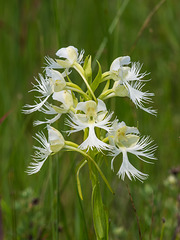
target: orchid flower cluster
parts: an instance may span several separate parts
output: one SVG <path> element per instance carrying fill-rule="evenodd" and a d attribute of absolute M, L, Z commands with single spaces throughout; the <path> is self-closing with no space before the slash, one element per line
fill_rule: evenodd
<path fill-rule="evenodd" d="M 97 163 L 92 159 L 91 152 L 108 155 L 111 159 L 111 169 L 114 170 L 114 162 L 115 158 L 120 158 L 121 165 L 117 174 L 123 181 L 126 175 L 130 180 L 135 179 L 142 181 L 148 177 L 148 174 L 143 173 L 133 166 L 128 157 L 128 153 L 134 154 L 139 160 L 147 162 L 147 159 L 155 160 L 154 153 L 156 146 L 149 136 L 142 137 L 137 127 L 128 127 L 124 121 L 120 121 L 115 117 L 113 112 L 108 110 L 106 106 L 106 101 L 113 97 L 128 97 L 134 103 L 136 107 L 141 109 L 152 115 L 156 115 L 156 111 L 149 105 L 152 101 L 151 97 L 155 94 L 142 90 L 147 80 L 143 79 L 149 74 L 145 73 L 140 73 L 142 66 L 139 62 L 132 62 L 129 56 L 118 57 L 112 63 L 109 70 L 103 73 L 101 67 L 98 61 L 99 71 L 93 80 L 91 61 L 91 56 L 87 56 L 83 62 L 84 50 L 79 53 L 77 48 L 71 46 L 60 49 L 56 52 L 57 58 L 53 59 L 45 56 L 46 66 L 43 74 L 39 74 L 39 78 L 35 78 L 36 84 L 33 83 L 33 88 L 31 91 L 39 93 L 33 105 L 25 105 L 23 109 L 24 113 L 29 114 L 36 111 L 42 112 L 50 117 L 41 120 L 35 121 L 34 125 L 46 125 L 45 130 L 48 136 L 42 131 L 37 133 L 35 137 L 40 146 L 34 146 L 35 150 L 32 160 L 27 170 L 27 174 L 34 174 L 39 172 L 45 162 L 50 155 L 56 154 L 60 151 L 76 151 L 82 154 L 88 160 L 92 160 L 102 177 L 102 173 Z M 80 144 L 65 140 L 63 135 L 69 135 L 81 131 L 85 133 Z M 66 115 L 64 123 L 69 130 L 65 132 L 61 126 L 60 130 L 55 129 L 52 125 L 61 118 L 64 113 Z M 76 84 L 77 80 L 70 78 L 73 71 L 76 71 L 84 84 L 80 86 Z M 100 93 L 98 89 L 103 89 Z M 81 88 L 85 85 L 86 89 Z M 101 88 L 97 87 L 102 84 Z"/>

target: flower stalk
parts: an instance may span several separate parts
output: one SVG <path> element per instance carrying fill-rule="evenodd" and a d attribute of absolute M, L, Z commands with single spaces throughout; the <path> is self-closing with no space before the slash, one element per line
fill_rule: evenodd
<path fill-rule="evenodd" d="M 152 163 L 155 159 L 154 153 L 157 148 L 149 136 L 141 136 L 137 127 L 129 127 L 124 121 L 120 121 L 115 117 L 113 112 L 107 108 L 106 101 L 112 98 L 118 97 L 127 97 L 139 108 L 149 114 L 156 115 L 156 110 L 149 106 L 152 102 L 151 97 L 155 95 L 147 91 L 141 91 L 149 80 L 145 79 L 148 74 L 146 72 L 141 73 L 142 64 L 138 62 L 132 62 L 129 56 L 118 57 L 112 63 L 108 71 L 103 72 L 100 64 L 97 60 L 98 68 L 98 72 L 93 80 L 90 54 L 83 63 L 84 50 L 78 51 L 78 49 L 72 46 L 60 49 L 56 52 L 57 58 L 53 59 L 45 56 L 46 64 L 44 75 L 39 74 L 39 79 L 35 79 L 36 83 L 33 83 L 33 88 L 30 92 L 36 93 L 34 104 L 30 105 L 26 104 L 23 109 L 24 114 L 28 114 L 37 111 L 52 117 L 34 121 L 34 126 L 46 125 L 45 130 L 37 132 L 34 137 L 38 144 L 34 147 L 35 151 L 30 164 L 27 169 L 27 173 L 31 175 L 43 170 L 43 166 L 49 157 L 51 173 L 53 175 L 52 160 L 53 156 L 57 155 L 57 177 L 56 182 L 59 189 L 59 162 L 58 153 L 70 151 L 76 152 L 82 156 L 75 169 L 79 199 L 83 200 L 83 189 L 81 188 L 80 173 L 86 165 L 89 169 L 89 175 L 92 187 L 91 204 L 95 232 L 97 240 L 108 240 L 109 230 L 109 223 L 108 210 L 104 205 L 100 187 L 100 176 L 112 194 L 114 193 L 111 185 L 101 169 L 104 154 L 109 159 L 107 167 L 113 171 L 117 172 L 117 176 L 123 181 L 127 178 L 132 181 L 137 179 L 142 182 L 148 177 L 148 174 L 142 172 L 133 166 L 129 153 L 135 155 L 136 159 L 148 163 Z M 77 76 L 86 84 L 84 90 L 78 85 L 76 79 L 71 80 L 71 71 L 79 72 Z M 80 145 L 70 140 L 70 135 L 78 132 L 82 132 Z M 121 163 L 118 171 L 114 166 L 114 163 L 119 158 Z M 52 237 L 56 237 L 56 232 L 53 224 L 52 233 Z M 53 182 L 51 182 L 51 189 L 52 199 L 54 189 Z M 55 122 L 60 124 L 56 124 L 57 129 L 52 126 Z M 63 114 L 66 118 L 61 118 Z M 59 218 L 56 216 L 58 222 Z"/>
<path fill-rule="evenodd" d="M 79 73 L 86 85 L 94 100 L 97 101 L 97 100 L 91 88 L 84 75 L 85 75 L 84 72 L 83 68 L 78 64 L 77 63 L 74 65 L 74 69 Z"/>

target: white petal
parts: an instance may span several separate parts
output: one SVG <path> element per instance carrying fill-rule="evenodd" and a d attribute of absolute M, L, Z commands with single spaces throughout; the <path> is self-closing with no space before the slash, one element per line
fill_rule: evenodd
<path fill-rule="evenodd" d="M 146 92 L 142 92 L 141 90 L 144 85 L 140 81 L 137 85 L 135 82 L 135 84 L 131 86 L 130 84 L 126 82 L 126 86 L 128 87 L 129 93 L 130 98 L 136 106 L 149 113 L 153 115 L 156 115 L 157 112 L 150 107 L 147 108 L 143 105 L 151 102 L 152 102 L 151 96 L 155 96 L 154 95 L 153 93 Z"/>
<path fill-rule="evenodd" d="M 110 71 L 118 71 L 121 66 L 122 68 L 122 66 L 130 64 L 131 60 L 130 62 L 130 57 L 129 56 L 125 56 L 123 57 L 119 57 L 115 59 L 112 63 L 110 67 Z"/>
<path fill-rule="evenodd" d="M 44 113 L 45 114 L 51 115 L 56 114 L 57 114 L 57 113 L 51 105 L 51 103 L 50 105 L 47 101 L 39 110 L 39 111 Z"/>
<path fill-rule="evenodd" d="M 40 171 L 40 170 L 47 158 L 46 157 L 43 161 L 39 161 L 35 162 L 37 161 L 31 162 L 26 171 L 27 174 L 30 175 L 34 174 Z"/>
<path fill-rule="evenodd" d="M 68 68 L 63 71 L 65 72 L 62 72 L 62 76 L 65 77 L 67 77 L 72 71 L 71 72 Z"/>
<path fill-rule="evenodd" d="M 94 125 L 99 128 L 101 128 L 109 132 L 111 129 L 112 129 L 110 120 L 113 114 L 113 112 L 108 114 L 107 115 L 104 119 L 99 122 L 96 122 Z"/>
<path fill-rule="evenodd" d="M 44 78 L 40 73 L 39 75 L 39 79 L 40 79 L 39 81 L 36 77 L 35 80 L 38 83 L 36 84 L 32 83 L 32 84 L 34 88 L 28 92 L 30 92 L 35 91 L 40 93 L 43 96 L 41 97 L 45 96 L 43 97 L 50 95 L 51 95 L 52 91 L 52 88 L 50 82 L 48 78 Z"/>
<path fill-rule="evenodd" d="M 130 57 L 128 56 L 123 56 L 122 58 L 121 56 L 120 62 L 120 66 L 122 66 L 127 65 L 131 63 Z"/>
<path fill-rule="evenodd" d="M 133 134 L 131 133 L 135 134 L 139 134 L 139 130 L 135 127 L 129 127 L 127 126 L 126 134 Z"/>
<path fill-rule="evenodd" d="M 59 143 L 62 143 L 64 146 L 64 139 L 62 135 L 58 130 L 54 128 L 49 125 L 47 125 L 48 132 L 48 136 L 49 142 L 51 145 L 53 141 L 54 144 L 55 141 Z"/>
<path fill-rule="evenodd" d="M 82 62 L 83 56 L 85 51 L 83 50 L 82 49 L 78 57 L 78 63 L 82 63 L 83 61 Z"/>
<path fill-rule="evenodd" d="M 49 97 L 48 95 L 45 99 L 40 101 L 40 103 L 36 103 L 35 105 L 31 105 L 27 104 L 23 107 L 26 108 L 22 110 L 23 113 L 28 114 L 29 114 L 38 110 L 43 106 Z"/>
<path fill-rule="evenodd" d="M 149 136 L 147 137 L 145 137 L 141 138 L 137 144 L 129 148 L 127 148 L 127 151 L 135 155 L 140 159 L 143 161 L 148 162 L 141 158 L 141 157 L 150 158 L 148 159 L 156 160 L 155 155 L 154 157 L 154 152 L 157 148 L 158 147 L 154 144 L 152 145 L 153 142 Z"/>
<path fill-rule="evenodd" d="M 70 114 L 69 115 L 70 121 L 69 119 L 65 119 L 65 124 L 70 127 L 74 129 L 75 130 L 69 130 L 67 131 L 68 133 L 69 134 L 80 131 L 88 127 L 89 125 L 86 123 L 82 122 L 78 119 L 76 115 Z"/>
<path fill-rule="evenodd" d="M 33 125 L 36 126 L 43 124 L 51 124 L 58 120 L 61 116 L 61 114 L 57 114 L 54 118 L 50 119 L 46 119 L 45 121 L 40 121 L 38 120 L 34 121 Z"/>
<path fill-rule="evenodd" d="M 79 102 L 76 107 L 76 110 L 79 110 L 84 112 L 86 116 L 87 116 L 91 115 L 95 117 L 97 113 L 97 105 L 95 101 L 91 100 L 84 102 Z"/>
<path fill-rule="evenodd" d="M 112 63 L 110 67 L 110 71 L 118 71 L 120 67 L 120 63 L 119 58 L 116 58 Z"/>
<path fill-rule="evenodd" d="M 121 166 L 117 174 L 124 182 L 124 179 L 126 174 L 131 181 L 133 177 L 134 181 L 136 178 L 140 181 L 143 182 L 143 180 L 147 179 L 148 175 L 143 173 L 138 170 L 130 163 L 128 159 L 127 152 L 125 151 L 121 152 L 123 153 L 123 161 Z"/>
<path fill-rule="evenodd" d="M 55 69 L 62 69 L 63 67 L 59 65 L 56 61 L 51 58 L 47 56 L 46 58 L 45 56 L 45 59 L 47 63 L 47 64 L 46 68 Z"/>
<path fill-rule="evenodd" d="M 68 57 L 67 48 L 63 48 L 59 49 L 56 53 L 56 54 L 59 58 L 63 58 L 68 59 Z"/>
<path fill-rule="evenodd" d="M 64 90 L 62 91 L 53 93 L 52 97 L 53 99 L 58 101 L 62 103 L 64 106 L 64 108 L 68 110 L 72 105 L 73 107 L 74 102 L 73 104 L 73 98 L 71 92 L 66 90 Z"/>
<path fill-rule="evenodd" d="M 40 133 L 36 133 L 36 137 L 33 137 L 40 143 L 41 147 L 34 146 L 34 150 L 35 148 L 36 150 L 34 153 L 33 160 L 28 167 L 26 172 L 30 175 L 38 172 L 39 171 L 46 160 L 51 153 L 50 146 L 43 132 L 38 132 Z"/>
<path fill-rule="evenodd" d="M 85 114 L 86 110 L 86 103 L 88 102 L 79 102 L 76 107 L 76 110 L 79 110 L 84 112 Z M 91 100 L 90 99 L 90 101 L 91 101 Z"/>
<path fill-rule="evenodd" d="M 98 99 L 97 112 L 104 111 L 108 110 L 107 109 L 105 104 L 102 100 Z"/>
<path fill-rule="evenodd" d="M 86 149 L 88 150 L 89 148 L 92 149 L 95 147 L 96 148 L 100 151 L 103 150 L 107 150 L 111 149 L 111 146 L 105 143 L 98 139 L 95 133 L 94 126 L 92 125 L 90 126 L 89 127 L 89 134 L 87 138 L 79 147 L 80 148 L 83 150 Z"/>
<path fill-rule="evenodd" d="M 126 80 L 129 81 L 149 81 L 147 80 L 143 80 L 144 77 L 150 74 L 148 73 L 140 73 L 140 71 L 142 67 L 143 64 L 138 63 L 140 62 L 136 62 L 132 64 L 132 66 L 128 72 L 127 77 L 126 75 Z"/>
<path fill-rule="evenodd" d="M 77 61 L 78 57 L 78 49 L 72 46 L 70 46 L 66 48 L 62 48 L 57 51 L 56 54 L 59 58 L 64 58 L 68 60 L 69 60 L 69 61 L 72 65 L 74 61 Z"/>
<path fill-rule="evenodd" d="M 117 127 L 118 129 L 123 127 L 126 126 L 125 122 L 123 121 L 117 124 L 119 125 Z"/>
<path fill-rule="evenodd" d="M 61 73 L 58 71 L 51 69 L 46 68 L 46 73 L 48 77 L 53 78 L 53 80 L 60 80 L 64 81 L 64 79 Z"/>

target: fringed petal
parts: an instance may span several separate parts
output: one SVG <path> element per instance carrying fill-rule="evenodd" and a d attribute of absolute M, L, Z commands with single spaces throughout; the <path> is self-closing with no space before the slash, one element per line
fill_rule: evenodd
<path fill-rule="evenodd" d="M 127 176 L 130 180 L 135 179 L 133 180 L 137 179 L 142 182 L 146 179 L 147 179 L 148 175 L 149 174 L 145 174 L 136 169 L 129 161 L 128 158 L 127 153 L 124 149 L 124 151 L 122 151 L 123 155 L 123 161 L 119 170 L 117 174 L 124 182 L 125 175 L 127 175 Z"/>

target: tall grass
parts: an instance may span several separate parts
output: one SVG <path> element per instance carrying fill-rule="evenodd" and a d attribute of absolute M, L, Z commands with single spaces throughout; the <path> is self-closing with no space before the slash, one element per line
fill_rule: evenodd
<path fill-rule="evenodd" d="M 0 111 L 0 199 L 2 216 L 3 230 L 4 239 L 76 239 L 80 240 L 95 239 L 90 208 L 90 183 L 87 168 L 80 173 L 84 198 L 83 202 L 78 198 L 75 179 L 75 166 L 81 160 L 81 156 L 68 153 L 60 155 L 58 159 L 53 159 L 50 167 L 46 162 L 40 173 L 30 177 L 24 172 L 31 159 L 33 141 L 32 136 L 37 129 L 34 129 L 32 124 L 36 114 L 26 116 L 21 113 L 22 106 L 26 103 L 33 103 L 33 95 L 27 93 L 31 88 L 34 76 L 41 72 L 44 65 L 44 55 L 55 57 L 55 52 L 61 47 L 73 45 L 80 49 L 85 49 L 86 55 L 91 54 L 95 58 L 96 53 L 104 69 L 108 69 L 110 64 L 116 57 L 129 54 L 141 28 L 147 17 L 153 10 L 158 2 L 154 0 L 140 1 L 116 0 L 110 1 L 106 0 L 98 1 L 64 0 L 58 1 L 28 0 L 24 1 L 9 0 L 1 2 L 0 13 L 0 75 L 1 83 L 0 94 L 1 98 Z M 157 153 L 158 161 L 153 165 L 145 165 L 143 171 L 150 175 L 148 180 L 143 184 L 136 182 L 127 182 L 138 214 L 142 233 L 145 239 L 159 239 L 163 230 L 164 239 L 177 239 L 178 190 L 179 173 L 175 175 L 174 181 L 168 178 L 172 168 L 179 166 L 179 132 L 180 128 L 179 97 L 180 86 L 179 82 L 180 72 L 179 67 L 180 63 L 179 52 L 180 33 L 179 28 L 180 18 L 179 14 L 180 4 L 178 0 L 166 0 L 152 17 L 139 38 L 131 55 L 132 61 L 139 61 L 144 64 L 143 70 L 147 69 L 150 73 L 151 82 L 147 84 L 150 92 L 155 92 L 154 105 L 158 110 L 158 116 L 154 118 L 132 106 L 129 100 L 120 99 L 112 100 L 110 109 L 116 109 L 118 118 L 125 121 L 129 125 L 138 125 L 143 134 L 152 136 L 159 147 Z M 112 196 L 105 185 L 101 184 L 104 199 L 110 210 L 110 239 L 139 239 L 137 223 L 126 186 L 110 169 L 110 163 L 108 157 L 101 168 L 111 183 L 116 195 Z M 165 224 L 160 220 L 165 217 Z M 129 114 L 130 110 L 134 114 Z"/>

